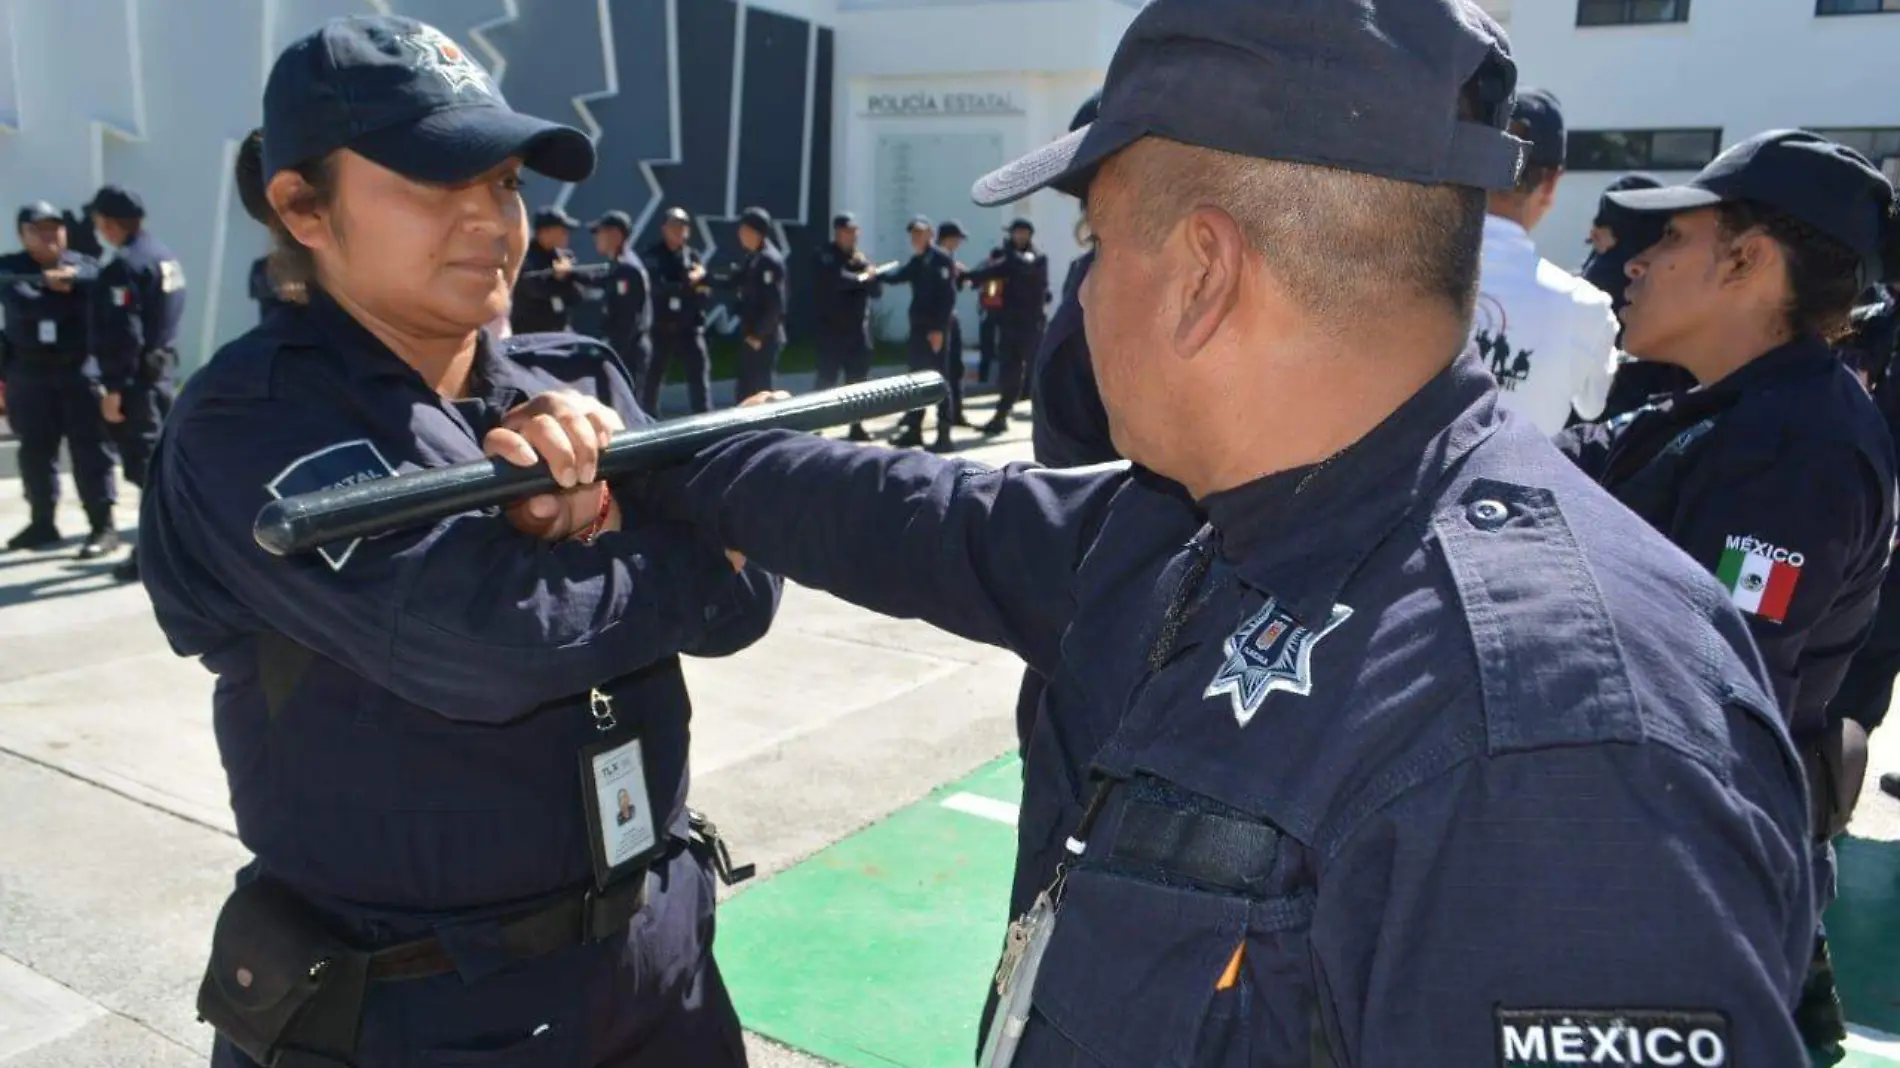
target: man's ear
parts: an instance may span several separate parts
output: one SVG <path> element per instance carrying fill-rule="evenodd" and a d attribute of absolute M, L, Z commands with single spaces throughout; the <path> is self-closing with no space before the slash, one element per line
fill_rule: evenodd
<path fill-rule="evenodd" d="M 1181 287 L 1179 301 L 1180 315 L 1173 335 L 1177 354 L 1190 358 L 1209 343 L 1239 302 L 1248 243 L 1239 225 L 1225 210 L 1205 205 L 1188 213 L 1173 239 L 1184 243 L 1187 268 L 1174 283 Z"/>
<path fill-rule="evenodd" d="M 312 208 L 316 201 L 315 192 L 304 179 L 293 171 L 285 170 L 274 175 L 266 187 L 266 197 L 291 236 L 308 248 L 314 250 L 329 246 L 334 240 L 332 230 L 322 212 Z"/>

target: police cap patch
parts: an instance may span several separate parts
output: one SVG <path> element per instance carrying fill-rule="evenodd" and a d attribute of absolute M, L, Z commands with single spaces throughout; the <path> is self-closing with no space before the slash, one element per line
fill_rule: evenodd
<path fill-rule="evenodd" d="M 1641 1065 L 1668 1068 L 1728 1068 L 1731 1064 L 1727 1016 L 1717 1012 L 1667 1009 L 1515 1009 L 1500 1007 L 1495 1010 L 1499 1042 L 1500 1068 L 1555 1068 L 1578 1065 Z"/>
<path fill-rule="evenodd" d="M 395 475 L 395 470 L 368 439 L 358 439 L 331 445 L 304 455 L 294 460 L 264 488 L 276 499 L 367 482 Z M 316 550 L 334 572 L 342 569 L 363 539 L 359 538 L 346 543 L 323 546 Z"/>

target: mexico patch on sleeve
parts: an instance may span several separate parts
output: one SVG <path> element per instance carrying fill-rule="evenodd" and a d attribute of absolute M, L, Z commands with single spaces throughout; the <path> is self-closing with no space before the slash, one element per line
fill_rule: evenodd
<path fill-rule="evenodd" d="M 1727 1016 L 1718 1012 L 1671 1009 L 1619 1009 L 1597 1010 L 1548 1008 L 1516 1009 L 1499 1006 L 1496 1010 L 1500 1068 L 1557 1068 L 1576 1065 L 1636 1065 L 1666 1068 L 1728 1068 L 1731 1064 Z"/>
<path fill-rule="evenodd" d="M 395 470 L 368 439 L 357 439 L 328 446 L 295 459 L 264 487 L 276 499 L 368 482 L 395 475 Z M 316 551 L 334 571 L 341 571 L 363 539 L 359 538 L 346 543 L 321 546 Z"/>
<path fill-rule="evenodd" d="M 1724 550 L 1717 567 L 1717 578 L 1730 592 L 1732 601 L 1741 611 L 1778 623 L 1784 621 L 1805 563 L 1805 555 L 1799 551 L 1771 544 L 1750 536 L 1730 536 L 1725 539 Z"/>

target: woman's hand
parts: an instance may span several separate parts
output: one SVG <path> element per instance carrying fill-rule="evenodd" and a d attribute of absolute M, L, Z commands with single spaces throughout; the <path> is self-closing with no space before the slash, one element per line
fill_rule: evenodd
<path fill-rule="evenodd" d="M 484 453 L 524 467 L 544 460 L 562 491 L 517 501 L 506 508 L 507 519 L 520 530 L 543 540 L 560 541 L 589 529 L 599 516 L 605 484 L 597 481 L 599 454 L 624 424 L 616 411 L 594 399 L 569 390 L 544 393 L 510 411 L 499 426 L 484 438 Z M 620 528 L 619 504 L 613 503 L 601 531 Z"/>

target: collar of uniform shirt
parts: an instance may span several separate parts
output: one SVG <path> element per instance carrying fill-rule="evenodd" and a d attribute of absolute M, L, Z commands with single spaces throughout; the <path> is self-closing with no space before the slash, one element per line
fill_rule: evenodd
<path fill-rule="evenodd" d="M 1827 371 L 1839 361 L 1834 352 L 1821 338 L 1803 335 L 1774 348 L 1739 368 L 1712 386 L 1706 387 L 1709 392 L 1736 392 L 1755 389 L 1779 379 Z"/>
<path fill-rule="evenodd" d="M 320 286 L 310 285 L 307 290 L 308 300 L 301 318 L 315 336 L 340 358 L 352 378 L 371 380 L 397 378 L 435 395 L 420 375 L 358 321 L 339 306 Z M 526 390 L 507 381 L 506 364 L 496 358 L 493 335 L 485 329 L 478 339 L 475 358 L 467 385 L 468 398 L 505 411 L 527 398 Z"/>
<path fill-rule="evenodd" d="M 1468 452 L 1497 428 L 1496 397 L 1490 376 L 1475 359 L 1461 356 L 1367 435 L 1323 463 L 1283 471 L 1206 497 L 1201 503 L 1220 536 L 1220 553 L 1246 583 L 1278 599 L 1302 626 L 1324 626 L 1340 592 L 1365 557 Z"/>

